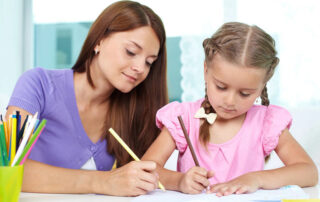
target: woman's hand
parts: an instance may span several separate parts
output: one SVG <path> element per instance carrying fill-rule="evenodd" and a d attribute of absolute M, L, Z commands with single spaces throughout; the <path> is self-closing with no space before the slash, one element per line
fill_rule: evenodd
<path fill-rule="evenodd" d="M 254 172 L 252 173 L 248 173 L 232 180 L 228 182 L 212 185 L 211 184 L 210 188 L 207 193 L 216 193 L 217 196 L 226 196 L 232 194 L 239 194 L 255 192 L 256 190 L 260 188 L 259 177 Z"/>
<path fill-rule="evenodd" d="M 145 194 L 157 188 L 158 186 L 158 176 L 155 171 L 156 167 L 156 163 L 149 161 L 133 161 L 121 167 L 116 169 L 109 172 L 101 172 L 101 175 L 98 176 L 100 183 L 97 183 L 95 188 L 98 190 L 98 193 L 111 195 L 124 196 L 136 196 Z"/>
<path fill-rule="evenodd" d="M 194 167 L 190 169 L 189 169 L 187 173 L 184 174 L 179 183 L 179 190 L 184 193 L 192 194 L 196 194 L 201 193 L 204 189 L 205 191 L 210 184 L 208 178 L 210 178 L 213 176 L 213 172 L 211 171 L 207 171 L 206 169 L 199 167 Z"/>

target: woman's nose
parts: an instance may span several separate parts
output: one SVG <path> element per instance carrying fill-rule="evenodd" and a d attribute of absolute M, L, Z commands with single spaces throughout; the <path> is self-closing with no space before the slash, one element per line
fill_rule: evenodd
<path fill-rule="evenodd" d="M 138 73 L 143 73 L 144 69 L 145 69 L 144 64 L 144 62 L 137 62 L 133 64 L 132 63 L 131 69 L 132 67 L 132 70 Z"/>

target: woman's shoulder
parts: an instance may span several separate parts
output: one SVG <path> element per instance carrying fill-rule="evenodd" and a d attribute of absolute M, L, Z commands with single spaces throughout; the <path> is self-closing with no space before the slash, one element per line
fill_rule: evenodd
<path fill-rule="evenodd" d="M 68 80 L 73 79 L 73 70 L 71 69 L 46 69 L 41 67 L 37 67 L 26 71 L 23 74 L 19 79 L 19 81 L 17 84 L 27 85 L 32 86 L 33 90 L 35 88 L 44 88 L 48 90 L 53 87 L 53 88 L 57 88 L 59 86 L 63 87 L 64 86 L 68 85 Z"/>
<path fill-rule="evenodd" d="M 28 77 L 41 80 L 51 79 L 51 78 L 64 76 L 70 74 L 72 74 L 73 70 L 71 69 L 46 69 L 42 67 L 37 67 L 26 71 L 22 76 L 23 77 Z"/>

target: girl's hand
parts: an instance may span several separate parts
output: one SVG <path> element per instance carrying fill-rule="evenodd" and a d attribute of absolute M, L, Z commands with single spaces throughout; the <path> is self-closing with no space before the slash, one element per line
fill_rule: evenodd
<path fill-rule="evenodd" d="M 107 173 L 105 172 L 100 173 L 104 176 L 99 175 L 100 181 L 101 182 L 96 185 L 101 187 L 96 187 L 100 193 L 104 194 L 122 196 L 136 196 L 145 194 L 157 188 L 158 186 L 158 176 L 155 171 L 156 167 L 156 163 L 149 161 L 144 161 L 136 162 L 138 161 L 133 161 L 121 167 L 111 171 Z"/>
<path fill-rule="evenodd" d="M 179 183 L 179 190 L 184 193 L 192 194 L 196 194 L 200 193 L 207 188 L 210 184 L 208 178 L 211 178 L 213 176 L 213 172 L 211 171 L 208 172 L 206 169 L 199 167 L 194 167 L 190 169 L 189 169 L 187 173 L 184 174 Z"/>
<path fill-rule="evenodd" d="M 258 176 L 254 173 L 248 173 L 246 174 L 238 177 L 228 182 L 212 185 L 211 184 L 210 188 L 207 193 L 216 193 L 217 196 L 226 196 L 232 194 L 239 194 L 255 192 L 256 190 L 260 188 L 260 185 Z"/>

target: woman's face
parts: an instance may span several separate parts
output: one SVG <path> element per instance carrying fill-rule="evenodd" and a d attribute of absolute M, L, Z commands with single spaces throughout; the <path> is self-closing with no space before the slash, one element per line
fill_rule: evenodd
<path fill-rule="evenodd" d="M 106 80 L 110 85 L 122 92 L 126 93 L 131 91 L 135 87 L 145 80 L 150 70 L 152 64 L 157 58 L 160 47 L 159 39 L 153 29 L 149 26 L 145 26 L 128 31 L 112 33 L 112 34 L 100 41 L 100 43 L 94 49 L 99 52 L 96 57 L 97 61 L 95 64 L 101 74 L 102 79 Z"/>

